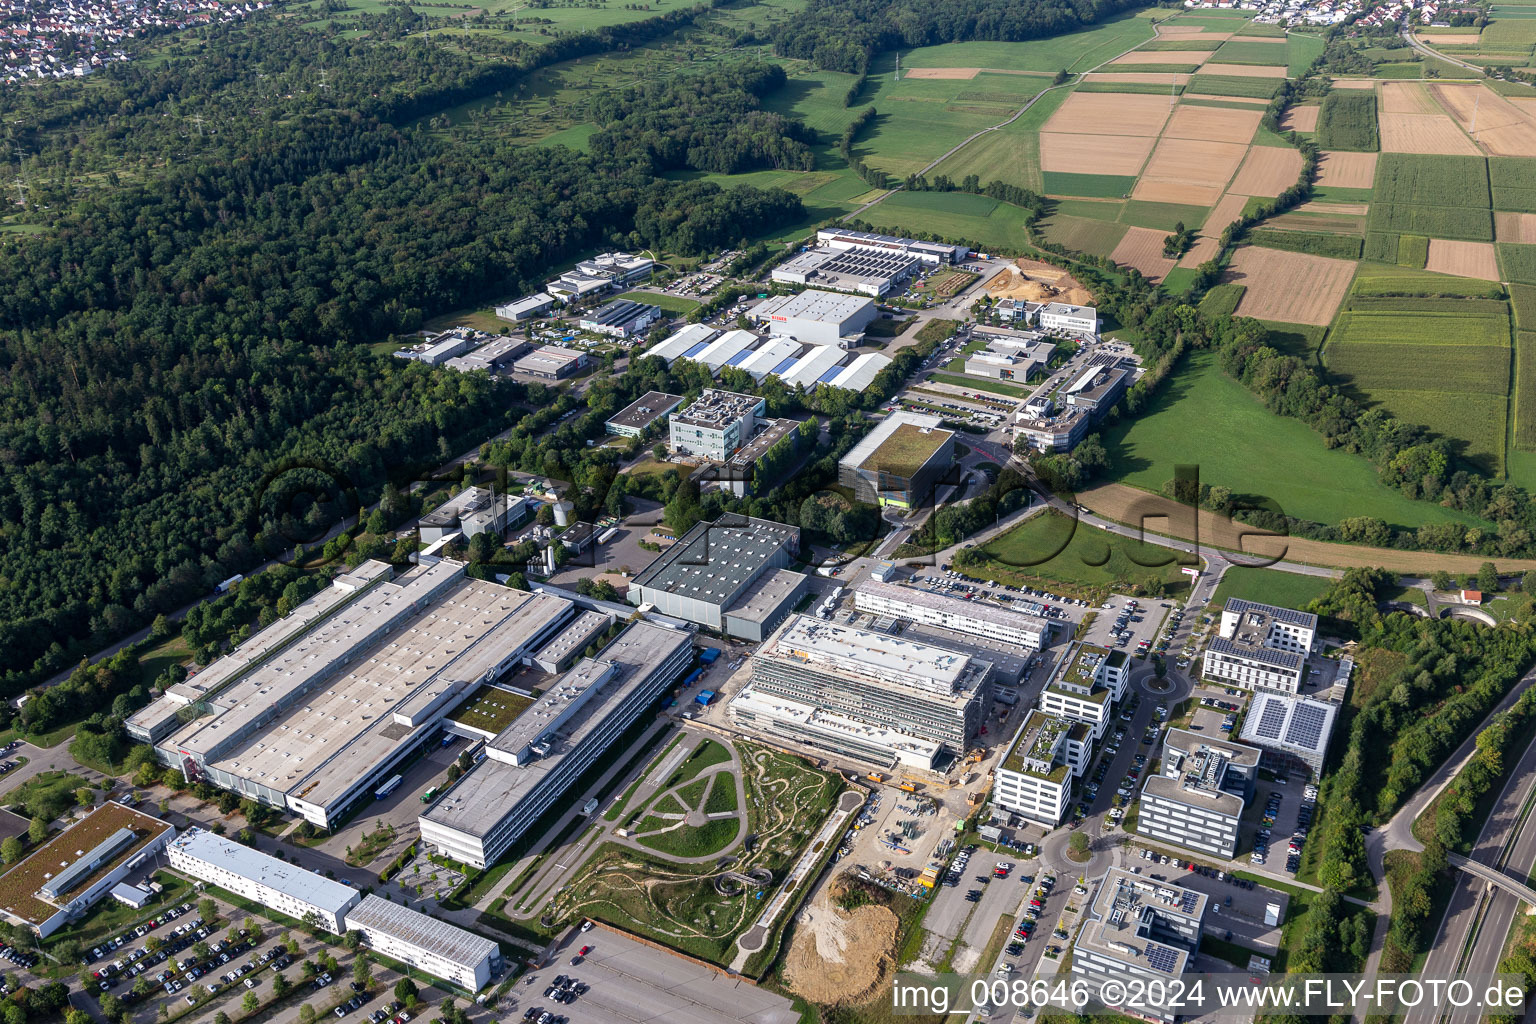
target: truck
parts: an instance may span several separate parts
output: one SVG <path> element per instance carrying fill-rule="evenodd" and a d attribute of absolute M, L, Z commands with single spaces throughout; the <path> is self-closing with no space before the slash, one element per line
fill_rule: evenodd
<path fill-rule="evenodd" d="M 439 787 L 435 786 L 430 788 L 421 795 L 421 803 L 426 804 L 431 803 L 438 793 Z"/>
<path fill-rule="evenodd" d="M 244 578 L 243 574 L 236 574 L 219 583 L 215 588 L 215 592 L 219 594 L 224 594 L 241 582 Z"/>
<path fill-rule="evenodd" d="M 598 800 L 595 798 L 591 798 L 584 804 L 581 812 L 583 816 L 590 816 L 598 809 Z"/>
<path fill-rule="evenodd" d="M 392 793 L 403 781 L 403 777 L 397 774 L 375 791 L 375 796 L 376 800 L 382 800 Z"/>

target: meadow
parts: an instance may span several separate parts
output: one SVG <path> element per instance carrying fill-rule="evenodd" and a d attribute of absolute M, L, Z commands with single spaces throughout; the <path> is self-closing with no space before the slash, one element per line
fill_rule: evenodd
<path fill-rule="evenodd" d="M 1009 42 L 979 41 L 941 44 L 905 52 L 901 55 L 902 66 L 939 68 L 962 67 L 1055 73 L 1059 70 L 1081 72 L 1106 62 L 1154 36 L 1149 21 L 1132 12 L 1078 31 L 1043 39 Z"/>
<path fill-rule="evenodd" d="M 1082 524 L 1051 509 L 1030 518 L 980 548 L 993 562 L 977 567 L 966 567 L 969 574 L 1006 582 L 1041 579 L 1098 591 L 1155 577 L 1171 590 L 1187 590 L 1187 578 L 1182 575 L 1177 557 L 1194 558 L 1161 546 L 1143 543 Z"/>
<path fill-rule="evenodd" d="M 983 214 L 968 200 L 982 198 L 958 193 L 897 192 L 861 214 L 861 218 L 881 230 L 896 234 L 913 233 L 929 233 L 956 241 L 965 241 L 1006 252 L 1023 252 L 1029 247 L 1024 227 L 1026 214 L 1023 209 L 1010 204 L 989 200 L 993 205 Z"/>
<path fill-rule="evenodd" d="M 1288 608 L 1303 609 L 1314 599 L 1322 595 L 1332 583 L 1328 578 L 1284 572 L 1274 569 L 1233 565 L 1226 569 L 1212 599 L 1213 606 L 1222 608 L 1229 597 L 1266 603 Z"/>
<path fill-rule="evenodd" d="M 1361 238 L 1318 232 L 1256 229 L 1250 232 L 1247 240 L 1255 245 L 1341 259 L 1360 259 L 1362 242 Z"/>
<path fill-rule="evenodd" d="M 1280 79 L 1239 77 L 1208 74 L 1194 74 L 1184 89 L 1186 93 L 1207 95 L 1262 98 L 1267 99 L 1273 96 L 1279 85 Z"/>
<path fill-rule="evenodd" d="M 1515 337 L 1516 393 L 1513 439 L 1515 447 L 1528 452 L 1536 450 L 1536 332 L 1517 330 Z"/>
<path fill-rule="evenodd" d="M 1072 91 L 1067 89 L 1052 89 L 1039 96 L 1024 114 L 1009 125 L 981 136 L 941 163 L 933 172 L 959 181 L 973 172 L 984 182 L 999 180 L 1038 192 L 1045 189 L 1040 165 L 1039 130 Z"/>

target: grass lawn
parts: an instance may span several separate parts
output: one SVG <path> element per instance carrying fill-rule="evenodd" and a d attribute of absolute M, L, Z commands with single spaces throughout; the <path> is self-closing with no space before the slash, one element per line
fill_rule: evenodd
<path fill-rule="evenodd" d="M 1029 248 L 1024 227 L 1026 216 L 1024 209 L 997 201 L 984 216 L 948 211 L 934 206 L 931 197 L 943 198 L 953 194 L 898 192 L 864 212 L 861 217 L 879 230 L 895 233 L 929 233 L 952 240 L 975 243 L 987 250 L 999 250 L 1005 253 L 1025 251 Z"/>
<path fill-rule="evenodd" d="M 712 819 L 700 827 L 683 826 L 651 836 L 639 838 L 637 842 L 659 852 L 681 857 L 692 857 L 703 856 L 722 851 L 735 837 L 740 828 L 736 818 Z"/>
<path fill-rule="evenodd" d="M 1179 369 L 1140 418 L 1113 422 L 1103 434 L 1112 456 L 1111 478 L 1158 492 L 1179 463 L 1198 465 L 1202 483 L 1228 486 L 1238 493 L 1267 496 L 1292 516 L 1330 524 L 1351 516 L 1372 515 L 1389 523 L 1409 526 L 1448 521 L 1475 523 L 1475 519 L 1435 504 L 1414 501 L 1381 483 L 1373 466 L 1362 457 L 1324 448 L 1320 437 L 1302 422 L 1271 413 L 1241 385 L 1224 374 L 1209 353 L 1197 352 Z"/>
<path fill-rule="evenodd" d="M 964 42 L 925 47 L 902 53 L 902 67 L 979 67 L 1013 70 L 1053 72 L 1063 69 L 1080 72 L 1108 61 L 1138 44 L 1154 38 L 1151 26 L 1134 13 L 1128 13 L 1077 31 L 1041 39 L 1016 42 Z"/>
<path fill-rule="evenodd" d="M 140 656 L 139 663 L 140 678 L 147 685 L 153 682 L 159 674 L 167 668 L 191 659 L 192 653 L 187 642 L 178 635 L 167 639 L 157 646 L 150 649 Z"/>
<path fill-rule="evenodd" d="M 1254 568 L 1233 565 L 1226 570 L 1212 600 L 1212 604 L 1219 607 L 1229 598 L 1238 598 L 1292 608 L 1300 609 L 1327 590 L 1331 582 L 1327 577 L 1296 574 L 1265 568 Z"/>
<path fill-rule="evenodd" d="M 980 548 L 993 561 L 982 567 L 967 567 L 967 573 L 1009 581 L 1013 579 L 1044 579 L 1092 590 L 1104 589 L 1118 583 L 1143 581 L 1153 576 L 1165 582 L 1172 591 L 1185 590 L 1187 579 L 1180 573 L 1179 552 L 1135 541 L 1078 523 L 1053 511 L 1031 517 Z"/>
<path fill-rule="evenodd" d="M 682 296 L 670 295 L 647 291 L 632 291 L 622 294 L 621 298 L 656 306 L 667 312 L 683 314 L 689 313 L 701 305 L 699 301 Z"/>
<path fill-rule="evenodd" d="M 673 774 L 661 788 L 668 788 L 695 778 L 704 768 L 730 761 L 730 752 L 721 743 L 711 740 L 705 740 Z"/>
<path fill-rule="evenodd" d="M 1000 380 L 950 374 L 937 373 L 929 375 L 931 380 L 1001 395 L 1021 398 L 1029 394 L 1029 390 Z"/>

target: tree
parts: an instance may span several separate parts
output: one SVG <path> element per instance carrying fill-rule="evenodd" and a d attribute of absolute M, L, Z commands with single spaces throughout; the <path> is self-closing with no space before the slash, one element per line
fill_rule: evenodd
<path fill-rule="evenodd" d="M 667 444 L 658 441 L 651 450 L 651 454 L 656 461 L 661 462 L 665 462 L 669 454 Z"/>
<path fill-rule="evenodd" d="M 247 1013 L 254 1013 L 260 1006 L 260 1001 L 254 991 L 247 991 L 242 1000 L 242 1008 Z"/>
<path fill-rule="evenodd" d="M 1493 562 L 1483 562 L 1479 568 L 1477 576 L 1478 589 L 1486 594 L 1496 593 L 1499 589 L 1499 575 Z"/>
<path fill-rule="evenodd" d="M 214 1024 L 230 1024 L 230 1019 L 228 1015 L 225 1011 L 221 1010 L 214 1016 Z"/>
<path fill-rule="evenodd" d="M 65 1012 L 64 1018 L 65 1024 L 95 1024 L 94 1020 L 87 1012 L 72 1008 Z"/>
<path fill-rule="evenodd" d="M 1455 581 L 1452 575 L 1448 572 L 1444 570 L 1436 570 L 1431 577 L 1431 582 L 1434 589 L 1440 591 L 1446 591 L 1456 589 Z"/>
<path fill-rule="evenodd" d="M 198 902 L 198 912 L 204 924 L 209 924 L 218 918 L 218 908 L 216 903 L 213 899 L 205 897 Z"/>
<path fill-rule="evenodd" d="M 10 836 L 0 843 L 0 860 L 7 864 L 17 863 L 24 855 L 24 848 L 18 836 Z"/>
<path fill-rule="evenodd" d="M 351 929 L 346 932 L 343 938 L 343 942 L 347 949 L 355 952 L 359 949 L 362 943 L 362 933 L 356 929 Z"/>
<path fill-rule="evenodd" d="M 392 992 L 396 1000 L 403 1002 L 418 995 L 418 989 L 414 981 L 408 976 L 404 976 L 397 981 Z"/>
<path fill-rule="evenodd" d="M 300 1008 L 298 1018 L 301 1024 L 312 1024 L 316 1018 L 316 1010 L 311 1004 L 305 1003 Z"/>
<path fill-rule="evenodd" d="M 360 955 L 354 960 L 353 975 L 353 981 L 366 986 L 370 985 L 372 980 L 370 964 L 367 957 Z"/>
<path fill-rule="evenodd" d="M 276 974 L 273 979 L 273 992 L 275 997 L 280 997 L 286 994 L 291 989 L 292 985 L 285 975 L 281 974 Z"/>
<path fill-rule="evenodd" d="M 75 792 L 76 801 L 79 806 L 85 808 L 92 806 L 94 802 L 94 795 L 92 790 L 88 787 L 78 787 Z"/>
<path fill-rule="evenodd" d="M 82 956 L 82 947 L 78 941 L 71 939 L 64 939 L 54 945 L 53 954 L 62 964 L 72 964 L 80 960 Z"/>
<path fill-rule="evenodd" d="M 45 841 L 49 832 L 49 822 L 40 815 L 34 815 L 29 825 L 28 834 L 30 839 L 34 845 L 39 844 Z"/>
<path fill-rule="evenodd" d="M 1080 831 L 1072 833 L 1068 840 L 1069 852 L 1077 859 L 1084 859 L 1088 856 L 1090 845 L 1087 835 Z"/>
<path fill-rule="evenodd" d="M 555 518 L 552 505 L 547 503 L 540 506 L 535 516 L 535 521 L 537 525 L 546 526 L 554 525 Z"/>

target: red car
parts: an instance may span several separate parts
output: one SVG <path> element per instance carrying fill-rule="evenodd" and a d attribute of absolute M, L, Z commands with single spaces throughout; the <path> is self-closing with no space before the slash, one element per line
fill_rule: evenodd
<path fill-rule="evenodd" d="M 579 951 L 578 956 L 585 956 L 591 951 L 592 947 L 589 945 L 584 945 Z"/>

